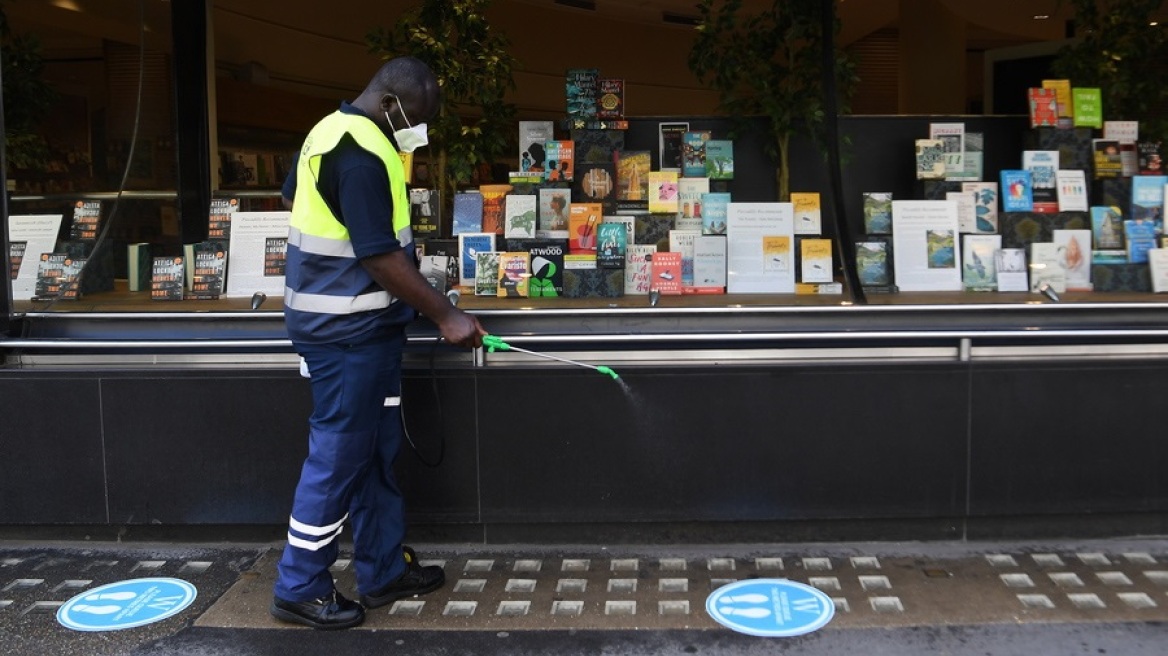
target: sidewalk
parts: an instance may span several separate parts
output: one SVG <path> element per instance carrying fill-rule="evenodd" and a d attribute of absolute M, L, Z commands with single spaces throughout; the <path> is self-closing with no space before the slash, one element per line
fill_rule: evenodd
<path fill-rule="evenodd" d="M 445 567 L 448 583 L 440 592 L 370 611 L 363 627 L 337 633 L 316 632 L 275 622 L 267 612 L 280 544 L 0 543 L 0 654 L 286 654 L 290 653 L 517 654 L 902 654 L 1163 654 L 1168 640 L 1168 538 L 997 543 L 858 543 L 690 546 L 414 545 L 424 562 Z M 765 639 L 736 634 L 715 623 L 705 612 L 705 597 L 733 579 L 788 578 L 817 587 L 834 600 L 837 614 L 825 628 L 802 637 Z M 85 633 L 64 628 L 56 622 L 55 609 L 73 596 L 102 584 L 147 576 L 183 578 L 198 588 L 198 599 L 179 615 L 151 625 L 114 632 Z M 341 592 L 351 593 L 355 580 L 344 555 L 334 570 Z"/>

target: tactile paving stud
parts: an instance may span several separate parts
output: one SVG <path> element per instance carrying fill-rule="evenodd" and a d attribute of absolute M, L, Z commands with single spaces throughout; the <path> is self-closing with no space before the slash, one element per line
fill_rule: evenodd
<path fill-rule="evenodd" d="M 92 584 L 92 580 L 70 579 L 62 582 L 50 590 L 53 592 L 67 591 L 74 590 L 82 590 L 87 588 Z"/>
<path fill-rule="evenodd" d="M 518 572 L 539 572 L 542 568 L 542 560 L 534 559 L 521 559 L 514 562 L 513 571 Z"/>
<path fill-rule="evenodd" d="M 165 565 L 167 561 L 157 560 L 145 560 L 143 561 L 139 561 L 131 568 L 130 572 L 156 572 L 162 569 Z"/>
<path fill-rule="evenodd" d="M 116 560 L 96 560 L 88 563 L 84 566 L 83 571 L 87 571 L 95 569 L 109 569 L 118 565 L 120 561 Z"/>
<path fill-rule="evenodd" d="M 769 570 L 781 570 L 784 568 L 783 559 L 780 557 L 761 557 L 755 559 L 755 568 L 762 571 Z"/>
<path fill-rule="evenodd" d="M 1084 583 L 1080 577 L 1076 574 L 1071 572 L 1052 572 L 1047 575 L 1058 587 L 1083 587 Z"/>
<path fill-rule="evenodd" d="M 850 604 L 846 598 L 838 597 L 831 597 L 836 613 L 851 613 Z"/>
<path fill-rule="evenodd" d="M 57 557 L 51 557 L 43 560 L 33 567 L 33 571 L 40 571 L 57 567 L 67 565 L 73 562 L 74 559 Z"/>
<path fill-rule="evenodd" d="M 464 617 L 473 616 L 477 607 L 477 601 L 448 601 L 443 611 L 443 616 L 455 616 Z"/>
<path fill-rule="evenodd" d="M 345 558 L 338 558 L 329 569 L 330 571 L 339 572 L 347 570 L 351 564 L 351 559 Z"/>
<path fill-rule="evenodd" d="M 895 613 L 904 612 L 904 607 L 902 602 L 899 597 L 893 596 L 884 596 L 880 597 L 874 597 L 868 598 L 873 611 L 880 613 Z"/>
<path fill-rule="evenodd" d="M 729 584 L 737 581 L 739 579 L 733 578 L 710 578 L 710 585 L 712 590 L 715 590 Z"/>
<path fill-rule="evenodd" d="M 192 575 L 201 574 L 207 571 L 213 564 L 211 561 L 187 561 L 178 571 L 178 575 Z"/>
<path fill-rule="evenodd" d="M 690 612 L 690 605 L 688 600 L 662 600 L 658 602 L 658 611 L 659 615 L 670 615 L 674 616 L 681 615 L 688 615 Z"/>
<path fill-rule="evenodd" d="M 631 558 L 627 559 L 612 559 L 610 566 L 611 571 L 637 571 L 639 568 L 639 561 L 635 558 Z"/>
<path fill-rule="evenodd" d="M 685 571 L 687 568 L 687 561 L 683 558 L 661 558 L 659 561 L 659 566 L 662 571 Z"/>
<path fill-rule="evenodd" d="M 1016 560 L 1012 555 L 1006 554 L 987 554 L 985 557 L 989 564 L 994 567 L 1017 567 L 1018 565 Z"/>
<path fill-rule="evenodd" d="M 570 572 L 585 572 L 590 570 L 590 560 L 586 559 L 564 559 L 562 562 L 561 571 Z"/>
<path fill-rule="evenodd" d="M 605 608 L 604 612 L 606 616 L 625 615 L 636 615 L 636 601 L 628 600 L 609 600 L 605 602 Z"/>
<path fill-rule="evenodd" d="M 1075 607 L 1082 609 L 1102 609 L 1107 607 L 1099 596 L 1093 593 L 1072 593 L 1067 595 L 1068 598 Z"/>
<path fill-rule="evenodd" d="M 526 600 L 514 600 L 510 601 L 501 601 L 497 609 L 496 614 L 500 616 L 514 617 L 527 615 L 530 609 L 530 601 Z"/>
<path fill-rule="evenodd" d="M 460 579 L 454 584 L 453 592 L 458 593 L 463 593 L 476 594 L 484 591 L 486 583 L 486 579 Z"/>
<path fill-rule="evenodd" d="M 1092 552 L 1090 553 L 1079 553 L 1075 556 L 1084 564 L 1090 566 L 1108 566 L 1112 564 L 1110 560 L 1104 553 Z"/>
<path fill-rule="evenodd" d="M 1156 603 L 1148 594 L 1139 592 L 1131 592 L 1127 593 L 1118 593 L 1117 596 L 1129 607 L 1135 609 L 1144 609 L 1157 607 Z"/>
<path fill-rule="evenodd" d="M 0 568 L 4 568 L 13 567 L 20 565 L 26 559 L 20 558 L 5 558 L 0 560 Z"/>
<path fill-rule="evenodd" d="M 1055 609 L 1055 604 L 1047 595 L 1041 594 L 1018 594 L 1017 597 L 1024 607 L 1035 609 Z"/>
<path fill-rule="evenodd" d="M 587 579 L 574 579 L 558 579 L 555 591 L 560 594 L 573 593 L 581 594 L 585 592 L 587 587 Z"/>
<path fill-rule="evenodd" d="M 420 615 L 426 602 L 421 600 L 409 599 L 411 600 L 399 600 L 394 602 L 389 611 L 389 614 L 395 616 L 406 616 L 415 617 Z"/>
<path fill-rule="evenodd" d="M 607 592 L 624 593 L 635 593 L 637 589 L 637 579 L 624 578 L 622 579 L 609 579 L 607 586 Z"/>
<path fill-rule="evenodd" d="M 1144 572 L 1144 576 L 1150 580 L 1154 584 L 1168 587 L 1168 571 L 1158 570 L 1150 570 Z"/>
<path fill-rule="evenodd" d="M 584 601 L 572 600 L 558 600 L 553 602 L 551 612 L 552 615 L 565 616 L 578 616 L 582 614 L 584 605 Z"/>
<path fill-rule="evenodd" d="M 39 614 L 49 614 L 54 613 L 65 603 L 61 601 L 38 601 L 25 608 L 20 615 Z"/>
<path fill-rule="evenodd" d="M 495 560 L 491 559 L 469 559 L 464 568 L 464 572 L 488 572 L 493 569 Z"/>
<path fill-rule="evenodd" d="M 814 557 L 804 557 L 801 562 L 804 569 L 810 571 L 827 571 L 832 569 L 832 564 L 830 558 Z"/>
<path fill-rule="evenodd" d="M 808 584 L 822 591 L 827 592 L 839 591 L 842 589 L 838 577 L 809 577 Z"/>
<path fill-rule="evenodd" d="M 658 584 L 658 591 L 665 593 L 683 593 L 688 592 L 689 586 L 689 580 L 685 578 L 661 578 Z"/>
<path fill-rule="evenodd" d="M 1021 573 L 1015 573 L 1013 574 L 1003 574 L 999 577 L 1004 584 L 1008 587 L 1015 588 L 1026 588 L 1035 587 L 1035 584 L 1029 575 Z"/>
<path fill-rule="evenodd" d="M 850 562 L 853 568 L 858 569 L 880 569 L 881 567 L 878 557 L 862 556 L 857 557 L 851 557 Z"/>
<path fill-rule="evenodd" d="M 20 578 L 14 580 L 3 588 L 0 588 L 0 591 L 25 590 L 36 587 L 44 583 L 44 579 L 35 578 Z"/>
<path fill-rule="evenodd" d="M 440 568 L 445 569 L 447 561 L 443 559 L 419 559 L 418 563 L 420 567 L 436 567 Z"/>
<path fill-rule="evenodd" d="M 886 590 L 892 588 L 890 581 L 887 576 L 871 575 L 858 576 L 863 591 L 874 590 Z"/>
<path fill-rule="evenodd" d="M 1157 563 L 1155 559 L 1151 554 L 1143 552 L 1127 552 L 1122 555 L 1132 564 L 1141 565 L 1153 565 Z"/>
<path fill-rule="evenodd" d="M 530 593 L 535 590 L 537 581 L 534 579 L 508 579 L 504 589 L 505 592 L 518 593 Z"/>
<path fill-rule="evenodd" d="M 1096 576 L 1103 584 L 1111 586 L 1127 586 L 1134 585 L 1132 581 L 1127 575 L 1122 572 L 1114 571 L 1108 572 L 1097 572 Z"/>
<path fill-rule="evenodd" d="M 732 558 L 709 558 L 707 561 L 707 569 L 710 571 L 734 571 L 736 567 L 735 560 Z"/>
<path fill-rule="evenodd" d="M 1045 554 L 1032 554 L 1031 557 L 1038 566 L 1043 567 L 1062 567 L 1066 565 L 1063 560 L 1058 554 L 1043 553 Z"/>

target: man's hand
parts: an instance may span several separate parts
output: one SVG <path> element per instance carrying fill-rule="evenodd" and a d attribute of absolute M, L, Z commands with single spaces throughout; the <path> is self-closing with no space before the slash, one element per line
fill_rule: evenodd
<path fill-rule="evenodd" d="M 482 336 L 487 334 L 476 318 L 454 307 L 437 325 L 444 340 L 452 344 L 467 348 L 476 348 L 482 346 Z"/>

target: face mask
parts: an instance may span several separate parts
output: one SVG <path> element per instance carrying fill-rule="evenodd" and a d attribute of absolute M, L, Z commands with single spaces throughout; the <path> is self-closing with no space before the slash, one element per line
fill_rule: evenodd
<path fill-rule="evenodd" d="M 420 123 L 412 126 L 402 110 L 401 112 L 403 118 L 407 124 L 407 129 L 395 130 L 393 133 L 394 138 L 397 143 L 400 150 L 405 153 L 410 153 L 419 148 L 428 145 L 428 131 L 425 123 Z M 387 121 L 392 128 L 393 124 L 386 109 L 385 114 Z M 398 101 L 399 110 L 401 106 L 400 99 L 395 94 L 394 98 Z"/>

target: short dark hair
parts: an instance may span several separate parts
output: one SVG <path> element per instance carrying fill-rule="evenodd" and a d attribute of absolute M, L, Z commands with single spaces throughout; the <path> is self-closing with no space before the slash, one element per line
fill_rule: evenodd
<path fill-rule="evenodd" d="M 367 85 L 366 92 L 379 96 L 388 93 L 395 95 L 404 101 L 408 99 L 422 106 L 429 107 L 431 97 L 436 111 L 439 94 L 437 78 L 427 64 L 413 56 L 401 56 L 389 60 L 382 65 Z"/>

